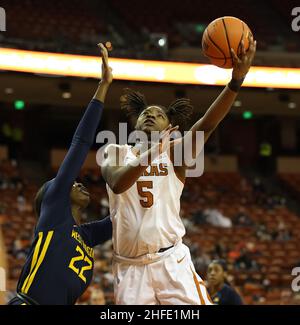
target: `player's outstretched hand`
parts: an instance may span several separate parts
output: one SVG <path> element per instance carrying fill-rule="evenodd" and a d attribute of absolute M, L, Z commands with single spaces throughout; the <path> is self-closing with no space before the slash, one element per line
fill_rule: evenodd
<path fill-rule="evenodd" d="M 238 57 L 234 50 L 231 48 L 231 52 L 233 59 L 233 68 L 232 75 L 233 79 L 237 80 L 241 80 L 245 78 L 250 68 L 255 55 L 256 49 L 256 41 L 254 41 L 252 34 L 249 41 L 249 48 L 246 52 L 244 45 L 244 43 L 242 40 L 241 45 L 241 53 L 240 57 Z"/>
<path fill-rule="evenodd" d="M 98 46 L 99 47 L 101 51 L 102 63 L 102 75 L 101 82 L 108 83 L 106 84 L 111 84 L 113 80 L 112 68 L 109 66 L 108 61 L 108 52 L 105 46 L 101 43 L 99 43 Z"/>

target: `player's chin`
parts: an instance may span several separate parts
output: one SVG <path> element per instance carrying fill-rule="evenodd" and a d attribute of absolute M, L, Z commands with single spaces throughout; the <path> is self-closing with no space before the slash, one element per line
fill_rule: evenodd
<path fill-rule="evenodd" d="M 83 192 L 80 196 L 80 200 L 79 198 L 81 208 L 85 208 L 89 205 L 90 201 L 90 195 L 88 194 L 83 194 Z"/>
<path fill-rule="evenodd" d="M 143 125 L 142 130 L 143 131 L 148 134 L 151 134 L 151 132 L 158 131 L 159 131 L 156 125 L 154 124 L 145 124 L 147 125 Z"/>
<path fill-rule="evenodd" d="M 213 278 L 214 279 L 211 278 L 209 279 L 208 280 L 209 284 L 210 284 L 214 286 L 218 284 L 218 281 L 217 280 Z"/>

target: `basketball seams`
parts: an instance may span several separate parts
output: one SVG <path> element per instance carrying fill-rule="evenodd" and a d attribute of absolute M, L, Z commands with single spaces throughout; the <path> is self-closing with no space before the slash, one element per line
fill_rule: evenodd
<path fill-rule="evenodd" d="M 209 58 L 212 64 L 222 68 L 228 69 L 233 67 L 234 55 L 231 51 L 231 47 L 235 51 L 237 56 L 241 58 L 242 48 L 241 44 L 245 41 L 245 50 L 247 51 L 249 47 L 251 31 L 247 25 L 241 19 L 234 17 L 229 16 L 225 16 L 214 20 L 207 27 L 203 35 L 202 42 L 202 50 L 205 56 Z"/>
<path fill-rule="evenodd" d="M 226 26 L 224 18 L 222 18 L 223 28 L 224 26 L 225 35 L 229 51 L 229 52 L 231 56 L 232 63 L 233 65 L 233 58 L 231 52 L 231 47 L 228 35 Z"/>
<path fill-rule="evenodd" d="M 238 52 L 237 55 L 239 56 L 241 53 L 240 54 L 241 50 L 241 42 L 244 38 L 244 33 L 245 27 L 244 29 L 244 24 L 241 20 L 242 28 L 242 33 L 241 38 L 239 42 L 238 48 Z"/>
<path fill-rule="evenodd" d="M 213 59 L 217 59 L 219 60 L 224 59 L 225 62 L 224 63 L 222 66 L 226 65 L 227 59 L 227 58 L 221 47 L 218 46 L 211 37 L 208 30 L 207 31 L 207 36 L 208 38 L 215 47 L 223 54 L 223 58 L 215 58 Z M 210 57 L 209 54 L 208 56 Z"/>

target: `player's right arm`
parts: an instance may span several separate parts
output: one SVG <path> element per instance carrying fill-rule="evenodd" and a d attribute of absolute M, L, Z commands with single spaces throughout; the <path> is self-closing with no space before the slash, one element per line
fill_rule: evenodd
<path fill-rule="evenodd" d="M 108 64 L 108 54 L 106 49 L 102 44 L 98 44 L 101 50 L 102 64 L 102 77 L 94 96 L 87 108 L 74 134 L 71 145 L 57 173 L 56 177 L 47 184 L 47 190 L 45 193 L 42 204 L 47 205 L 48 212 L 39 221 L 39 227 L 46 227 L 50 224 L 52 225 L 55 223 L 62 222 L 65 220 L 60 220 L 63 213 L 59 213 L 59 209 L 69 206 L 67 203 L 70 197 L 71 188 L 75 181 L 93 143 L 98 125 L 101 119 L 105 100 L 107 92 L 113 79 L 112 70 Z M 55 213 L 53 213 L 53 209 L 55 209 Z"/>
<path fill-rule="evenodd" d="M 176 127 L 172 128 L 170 126 L 162 132 L 160 143 L 153 144 L 150 148 L 141 154 L 128 164 L 123 164 L 122 156 L 124 156 L 123 148 L 117 145 L 110 145 L 108 146 L 104 156 L 104 160 L 101 167 L 102 176 L 111 189 L 116 195 L 124 192 L 130 188 L 144 172 L 154 159 L 162 152 L 168 150 L 170 143 L 170 134 L 178 128 Z"/>
<path fill-rule="evenodd" d="M 242 53 L 240 59 L 235 53 L 232 48 L 232 54 L 234 62 L 231 81 L 223 90 L 220 94 L 210 106 L 202 118 L 201 118 L 192 126 L 187 135 L 184 136 L 181 141 L 174 142 L 174 146 L 184 146 L 184 150 L 190 150 L 194 159 L 199 155 L 203 148 L 203 144 L 199 141 L 199 145 L 197 142 L 197 131 L 204 131 L 204 144 L 216 128 L 229 112 L 238 94 L 239 89 L 250 68 L 256 52 L 256 42 L 251 36 L 249 50 L 246 51 L 242 42 Z M 175 170 L 177 175 L 180 179 L 184 180 L 187 166 L 176 166 Z"/>
<path fill-rule="evenodd" d="M 51 190 L 61 194 L 63 192 L 68 195 L 75 180 L 78 176 L 80 170 L 85 160 L 89 150 L 93 143 L 96 131 L 102 115 L 105 98 L 110 85 L 113 79 L 111 69 L 108 64 L 108 54 L 106 49 L 102 44 L 98 44 L 101 50 L 102 62 L 102 78 L 94 96 L 87 108 L 74 134 L 71 145 L 59 169 L 52 186 Z M 50 190 L 48 189 L 48 194 Z"/>

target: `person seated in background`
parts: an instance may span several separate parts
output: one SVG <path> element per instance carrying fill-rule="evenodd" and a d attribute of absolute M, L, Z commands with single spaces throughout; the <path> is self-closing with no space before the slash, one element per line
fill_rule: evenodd
<path fill-rule="evenodd" d="M 274 240 L 279 241 L 288 241 L 292 238 L 292 234 L 291 233 L 287 227 L 285 223 L 282 219 L 279 219 L 278 226 L 277 224 L 277 229 L 273 232 L 272 236 Z"/>
<path fill-rule="evenodd" d="M 209 265 L 207 271 L 207 281 L 208 279 L 207 288 L 209 293 L 212 300 L 214 304 L 219 305 L 242 305 L 243 303 L 241 296 L 237 293 L 235 289 L 231 286 L 227 280 L 227 266 L 225 260 L 218 259 L 220 260 L 213 260 Z"/>
<path fill-rule="evenodd" d="M 254 225 L 253 224 L 253 222 L 250 217 L 246 212 L 244 208 L 242 207 L 240 207 L 238 213 L 234 216 L 233 220 L 233 224 L 236 226 L 240 226 L 245 227 Z"/>
<path fill-rule="evenodd" d="M 222 212 L 216 209 L 205 209 L 204 212 L 205 217 L 206 215 L 206 219 L 207 223 L 217 227 L 230 228 L 232 227 L 232 220 L 222 214 Z"/>

